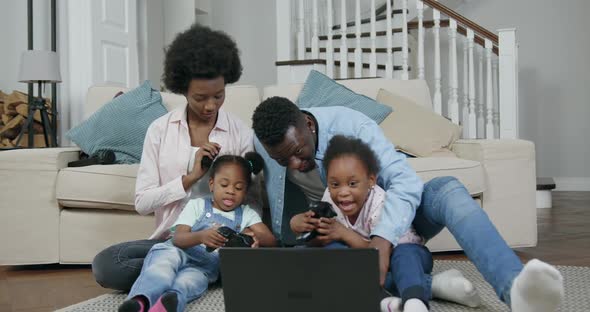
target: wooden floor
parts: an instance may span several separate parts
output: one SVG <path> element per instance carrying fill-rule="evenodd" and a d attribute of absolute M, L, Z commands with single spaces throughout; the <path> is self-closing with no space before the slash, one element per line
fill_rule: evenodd
<path fill-rule="evenodd" d="M 89 266 L 71 266 L 47 265 L 45 266 L 6 267 L 0 266 L 0 311 L 17 311 L 22 312 L 45 311 L 52 311 L 111 291 L 102 288 L 94 282 Z M 525 261 L 532 258 L 539 258 L 552 264 L 561 265 L 590 266 L 590 192 L 554 192 L 553 209 L 538 209 L 539 233 L 538 247 L 517 249 L 517 254 Z M 462 253 L 445 253 L 434 255 L 435 259 L 466 259 Z"/>

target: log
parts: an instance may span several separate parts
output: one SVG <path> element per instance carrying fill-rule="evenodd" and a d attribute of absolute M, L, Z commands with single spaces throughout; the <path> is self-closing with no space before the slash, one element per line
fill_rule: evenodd
<path fill-rule="evenodd" d="M 34 141 L 34 147 L 46 147 L 45 142 L 44 135 L 42 134 L 36 134 L 35 133 L 33 143 Z M 28 135 L 25 134 L 21 139 L 20 144 L 19 142 L 19 147 L 28 147 Z M 14 146 L 16 146 L 16 139 L 9 142 Z"/>
<path fill-rule="evenodd" d="M 19 115 L 16 116 L 16 117 L 12 119 L 7 123 L 5 125 L 0 131 L 0 135 L 1 135 L 5 132 L 16 127 L 20 126 L 25 122 L 25 118 L 23 116 Z"/>
<path fill-rule="evenodd" d="M 21 104 L 27 104 L 28 102 L 28 98 L 27 94 L 17 91 L 13 91 L 13 92 L 5 97 L 4 104 L 4 108 L 5 112 L 13 111 L 16 112 L 16 107 Z"/>

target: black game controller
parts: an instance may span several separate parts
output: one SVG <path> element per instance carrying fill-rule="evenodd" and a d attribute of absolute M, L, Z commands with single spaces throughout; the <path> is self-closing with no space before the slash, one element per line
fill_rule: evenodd
<path fill-rule="evenodd" d="M 222 226 L 216 231 L 228 240 L 223 247 L 251 247 L 254 243 L 254 239 L 250 236 L 245 234 L 239 233 L 228 227 Z M 216 249 L 211 247 L 206 247 L 207 252 L 211 252 Z"/>
<path fill-rule="evenodd" d="M 314 218 L 332 218 L 337 216 L 337 214 L 330 203 L 322 201 L 316 202 L 311 202 L 308 209 L 314 212 Z M 302 241 L 308 242 L 317 237 L 319 233 L 315 230 L 311 231 L 301 236 Z"/>
<path fill-rule="evenodd" d="M 201 160 L 201 167 L 204 171 L 205 170 L 209 168 L 210 168 L 211 164 L 213 163 L 213 159 L 207 156 L 203 156 L 203 158 Z"/>

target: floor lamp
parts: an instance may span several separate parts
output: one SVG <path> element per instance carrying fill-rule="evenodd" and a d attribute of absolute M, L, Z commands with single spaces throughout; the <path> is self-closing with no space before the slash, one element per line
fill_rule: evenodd
<path fill-rule="evenodd" d="M 41 121 L 46 147 L 56 146 L 57 136 L 52 125 L 52 121 L 56 122 L 57 116 L 53 115 L 51 121 L 49 118 L 47 104 L 42 93 L 42 86 L 46 83 L 56 83 L 61 82 L 61 77 L 59 67 L 59 59 L 57 53 L 52 51 L 29 50 L 22 53 L 20 67 L 19 82 L 34 83 L 38 83 L 38 95 L 34 97 L 31 103 L 28 103 L 28 115 L 26 120 L 16 141 L 15 145 L 18 147 L 26 128 L 28 132 L 28 148 L 34 147 L 34 132 L 33 128 L 34 122 L 34 115 L 38 110 L 40 113 Z M 55 106 L 58 103 L 51 103 Z"/>

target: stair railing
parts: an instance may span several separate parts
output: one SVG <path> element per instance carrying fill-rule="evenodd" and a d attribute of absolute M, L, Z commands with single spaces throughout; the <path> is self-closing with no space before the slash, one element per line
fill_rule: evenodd
<path fill-rule="evenodd" d="M 497 35 L 434 0 L 409 0 L 413 8 L 408 8 L 408 0 L 397 0 L 393 6 L 390 0 L 385 3 L 385 16 L 376 16 L 375 0 L 370 1 L 370 18 L 361 19 L 361 0 L 354 0 L 354 22 L 347 22 L 347 0 L 277 0 L 277 29 L 278 83 L 303 82 L 311 68 L 322 71 L 331 77 L 341 79 L 371 77 L 383 77 L 397 79 L 425 79 L 429 84 L 432 94 L 433 110 L 454 122 L 463 125 L 463 138 L 518 138 L 518 77 L 516 36 L 514 29 L 499 30 Z M 305 33 L 303 4 L 312 6 L 312 26 L 310 35 Z M 448 44 L 448 60 L 444 77 L 442 73 L 441 52 L 441 39 L 446 39 Z M 433 29 L 433 49 L 425 50 L 426 29 Z M 318 1 L 325 1 L 327 6 L 326 16 L 319 18 L 317 14 Z M 327 32 L 318 34 L 318 22 L 326 25 Z M 340 11 L 340 25 L 333 25 L 336 15 L 336 11 Z M 297 20 L 295 32 L 291 32 L 291 19 Z M 431 14 L 433 19 L 429 21 L 424 20 L 425 13 Z M 447 37 L 441 35 L 440 28 L 447 28 Z M 297 52 L 297 62 L 292 61 L 293 50 Z M 297 15 L 292 16 L 290 10 L 297 6 Z M 434 65 L 427 69 L 427 58 Z M 462 70 L 458 61 L 462 55 Z M 463 44 L 462 49 L 458 48 L 459 41 Z M 411 58 L 410 51 L 417 50 Z M 415 16 L 415 21 L 407 21 Z"/>

